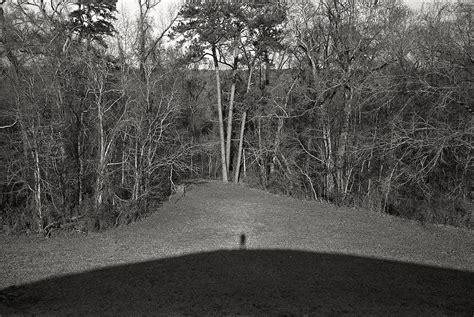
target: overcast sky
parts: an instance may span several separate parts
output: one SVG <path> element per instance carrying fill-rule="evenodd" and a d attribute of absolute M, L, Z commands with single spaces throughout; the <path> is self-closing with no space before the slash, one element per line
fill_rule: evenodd
<path fill-rule="evenodd" d="M 406 2 L 408 6 L 415 8 L 419 8 L 423 2 L 433 2 L 433 0 L 429 1 L 429 0 L 428 1 L 422 0 L 405 0 L 405 4 Z"/>

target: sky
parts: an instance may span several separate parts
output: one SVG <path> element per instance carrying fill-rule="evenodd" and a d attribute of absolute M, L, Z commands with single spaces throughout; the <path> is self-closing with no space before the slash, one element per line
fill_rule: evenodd
<path fill-rule="evenodd" d="M 416 9 L 420 7 L 421 7 L 422 3 L 425 2 L 434 2 L 431 0 L 432 1 L 428 0 L 429 1 L 423 0 L 405 0 L 405 3 L 409 6 Z"/>

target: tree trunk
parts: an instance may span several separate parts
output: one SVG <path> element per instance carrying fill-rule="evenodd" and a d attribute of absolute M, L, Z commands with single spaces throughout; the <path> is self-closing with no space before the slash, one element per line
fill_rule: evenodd
<path fill-rule="evenodd" d="M 258 154 L 258 158 L 260 174 L 261 182 L 265 190 L 267 187 L 267 183 L 266 166 L 266 162 L 265 158 L 263 154 L 263 148 L 261 132 L 261 119 L 259 116 L 257 119 L 257 123 L 258 143 L 258 150 L 259 148 Z"/>
<path fill-rule="evenodd" d="M 333 176 L 334 170 L 334 162 L 332 146 L 332 142 L 330 125 L 328 116 L 324 104 L 321 109 L 322 109 L 322 123 L 323 145 L 324 153 L 320 154 L 324 158 L 326 170 L 325 179 L 325 187 L 324 191 L 326 197 L 333 197 L 335 193 L 335 188 Z"/>
<path fill-rule="evenodd" d="M 270 165 L 269 177 L 272 177 L 272 173 L 273 175 L 275 171 L 275 162 L 276 162 L 278 158 L 277 157 L 278 154 L 281 141 L 281 135 L 284 124 L 283 116 L 279 116 L 278 119 L 277 132 L 276 130 L 273 149 L 272 158 Z"/>
<path fill-rule="evenodd" d="M 123 188 L 125 185 L 125 174 L 126 160 L 125 141 L 125 137 L 124 135 L 122 143 L 122 147 L 121 152 L 122 150 L 121 169 L 121 176 L 120 183 Z"/>
<path fill-rule="evenodd" d="M 240 169 L 243 149 L 243 141 L 245 129 L 245 127 L 247 112 L 248 111 L 244 110 L 242 115 L 242 119 L 240 133 L 239 144 L 237 162 L 236 169 L 234 177 L 234 182 L 237 183 L 239 182 L 240 173 Z M 246 90 L 246 95 L 250 90 L 252 76 L 254 68 L 253 68 L 249 66 L 249 73 Z"/>
<path fill-rule="evenodd" d="M 352 87 L 346 87 L 345 93 L 345 100 L 343 116 L 342 123 L 341 133 L 339 137 L 339 142 L 337 154 L 336 170 L 337 184 L 338 192 L 344 196 L 345 196 L 346 184 L 347 181 L 345 173 L 345 158 L 347 149 L 349 130 L 349 126 L 351 111 L 352 109 L 353 91 Z"/>
<path fill-rule="evenodd" d="M 218 62 L 216 48 L 214 45 L 212 48 L 212 53 L 214 64 L 216 79 L 217 99 L 217 107 L 219 124 L 219 128 L 221 155 L 222 177 L 223 182 L 226 183 L 228 182 L 226 156 L 225 142 L 224 129 L 223 116 L 222 105 L 221 92 L 220 75 Z"/>
<path fill-rule="evenodd" d="M 135 143 L 134 167 L 134 183 L 133 194 L 132 196 L 135 201 L 138 199 L 140 192 L 141 181 L 140 180 L 140 170 L 139 149 L 139 140 L 137 139 Z M 137 131 L 137 134 L 139 134 L 139 131 Z"/>
<path fill-rule="evenodd" d="M 147 12 L 144 12 L 142 2 L 138 1 L 139 10 L 138 27 L 139 28 L 138 33 L 138 42 L 139 50 L 138 48 L 139 62 L 139 67 L 140 77 L 143 82 L 145 82 L 146 78 L 145 66 L 146 62 L 146 35 L 147 37 L 146 30 L 145 21 Z"/>
<path fill-rule="evenodd" d="M 67 176 L 66 169 L 67 163 L 66 145 L 64 136 L 61 130 L 59 133 L 59 137 L 61 141 L 59 149 L 61 158 L 60 159 L 61 165 L 59 169 L 59 176 L 60 180 L 59 180 L 61 188 L 61 205 L 64 208 L 68 205 L 70 198 L 68 200 L 68 194 L 67 196 L 69 186 L 67 180 Z M 70 210 L 67 210 L 68 214 L 70 214 Z"/>
<path fill-rule="evenodd" d="M 230 170 L 231 146 L 232 127 L 233 119 L 233 112 L 234 102 L 237 74 L 237 65 L 238 61 L 237 50 L 237 44 L 235 44 L 234 49 L 234 60 L 232 74 L 232 82 L 230 95 L 229 108 L 227 126 L 227 132 L 226 155 L 226 160 L 227 174 Z"/>
<path fill-rule="evenodd" d="M 99 118 L 99 161 L 97 166 L 96 189 L 95 193 L 96 203 L 96 208 L 100 207 L 104 201 L 104 196 L 107 192 L 106 193 L 106 189 L 110 189 L 109 184 L 107 184 L 107 172 L 108 158 L 111 152 L 111 148 L 113 144 L 113 136 L 107 141 L 106 137 L 106 133 L 104 129 L 103 122 L 103 113 Z M 108 196 L 105 197 L 106 199 Z"/>
<path fill-rule="evenodd" d="M 240 168 L 242 155 L 243 147 L 243 140 L 245 128 L 245 125 L 247 113 L 245 110 L 242 115 L 242 119 L 240 132 L 239 145 L 238 152 L 237 161 L 234 179 L 234 183 L 238 183 L 239 182 Z"/>
<path fill-rule="evenodd" d="M 23 146 L 23 150 L 25 161 L 25 165 L 29 163 L 31 157 L 33 165 L 33 186 L 31 186 L 33 192 L 34 206 L 36 222 L 37 227 L 39 232 L 43 232 L 43 222 L 42 205 L 41 196 L 42 192 L 41 179 L 40 158 L 38 152 L 38 147 L 37 136 L 35 130 L 34 123 L 31 123 L 32 127 L 32 135 L 31 139 L 30 139 L 22 117 L 23 114 L 19 112 L 20 117 L 19 118 L 20 127 Z M 19 105 L 20 100 L 17 95 L 17 105 Z"/>
<path fill-rule="evenodd" d="M 84 116 L 84 112 L 81 111 L 80 117 L 78 125 L 77 143 L 78 161 L 78 173 L 77 177 L 78 187 L 78 206 L 82 206 L 83 192 L 83 186 L 84 166 L 84 159 L 83 155 L 84 150 L 83 143 L 83 134 L 84 120 L 83 122 Z"/>
<path fill-rule="evenodd" d="M 98 109 L 97 108 L 98 122 L 98 131 L 99 159 L 97 167 L 96 185 L 95 196 L 95 205 L 97 211 L 102 204 L 103 199 L 105 180 L 106 157 L 105 142 L 105 135 L 103 119 L 103 111 L 101 103 L 100 96 L 97 103 Z"/>
<path fill-rule="evenodd" d="M 280 151 L 281 138 L 282 136 L 284 125 L 284 114 L 278 116 L 278 121 L 277 130 L 275 134 L 275 137 L 273 151 L 273 156 L 272 158 L 270 174 L 273 174 L 275 170 L 275 163 L 278 159 L 278 154 Z M 285 102 L 283 106 L 283 110 L 286 112 L 290 100 L 290 96 L 294 86 L 296 84 L 297 80 L 295 79 L 289 89 L 286 95 Z"/>
<path fill-rule="evenodd" d="M 34 144 L 34 148 L 32 150 L 32 154 L 34 161 L 34 197 L 37 219 L 37 224 L 39 232 L 43 232 L 43 222 L 42 205 L 41 196 L 42 192 L 41 181 L 41 175 L 40 164 L 36 140 L 33 140 Z"/>

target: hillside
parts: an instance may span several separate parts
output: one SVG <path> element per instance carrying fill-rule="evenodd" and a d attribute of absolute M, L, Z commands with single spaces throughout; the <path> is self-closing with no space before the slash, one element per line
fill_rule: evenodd
<path fill-rule="evenodd" d="M 438 316 L 450 314 L 470 316 L 474 315 L 474 232 L 447 227 L 430 226 L 358 209 L 336 208 L 330 205 L 278 196 L 236 185 L 209 182 L 192 186 L 183 198 L 175 197 L 150 217 L 140 222 L 101 233 L 58 235 L 49 240 L 36 236 L 0 236 L 0 315 L 128 315 L 135 313 L 153 315 L 212 314 L 285 315 L 378 315 L 389 312 L 393 315 Z M 246 235 L 246 250 L 239 250 L 240 234 Z"/>

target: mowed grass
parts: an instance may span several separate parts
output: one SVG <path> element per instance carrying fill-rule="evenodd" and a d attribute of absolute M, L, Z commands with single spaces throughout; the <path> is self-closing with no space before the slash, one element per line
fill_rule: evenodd
<path fill-rule="evenodd" d="M 426 225 L 360 209 L 337 208 L 328 204 L 298 200 L 240 186 L 212 181 L 194 186 L 181 198 L 175 197 L 146 219 L 137 223 L 100 233 L 58 235 L 49 240 L 38 236 L 0 236 L 0 315 L 5 314 L 83 315 L 146 314 L 216 314 L 284 315 L 353 314 L 376 315 L 389 312 L 402 315 L 416 315 L 473 314 L 474 272 L 474 235 L 472 231 L 440 226 Z M 240 234 L 245 234 L 247 250 L 239 250 Z"/>

